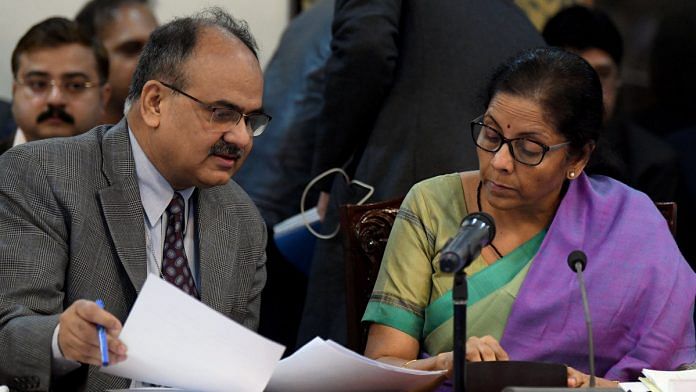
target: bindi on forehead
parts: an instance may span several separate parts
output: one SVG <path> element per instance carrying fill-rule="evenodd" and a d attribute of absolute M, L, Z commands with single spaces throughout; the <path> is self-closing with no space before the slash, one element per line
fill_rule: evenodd
<path fill-rule="evenodd" d="M 511 125 L 509 124 L 507 124 L 507 129 L 510 129 L 511 127 Z"/>

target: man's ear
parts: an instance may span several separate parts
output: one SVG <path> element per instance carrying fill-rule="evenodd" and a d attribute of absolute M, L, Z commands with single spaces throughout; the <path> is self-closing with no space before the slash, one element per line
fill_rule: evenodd
<path fill-rule="evenodd" d="M 164 92 L 161 85 L 156 81 L 150 80 L 143 86 L 139 102 L 139 108 L 141 116 L 146 125 L 152 128 L 156 128 L 160 125 L 161 117 L 161 109 L 160 107 Z"/>
<path fill-rule="evenodd" d="M 571 180 L 578 177 L 582 172 L 587 165 L 591 156 L 591 155 L 595 148 L 595 142 L 588 142 L 583 148 L 581 154 L 573 159 L 566 174 L 566 177 Z"/>
<path fill-rule="evenodd" d="M 100 108 L 102 115 L 106 113 L 106 109 L 111 98 L 112 89 L 110 84 L 107 81 L 100 89 L 100 99 L 101 101 Z"/>

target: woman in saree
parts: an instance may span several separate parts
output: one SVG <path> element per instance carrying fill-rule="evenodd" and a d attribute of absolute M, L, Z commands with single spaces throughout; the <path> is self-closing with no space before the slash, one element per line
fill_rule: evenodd
<path fill-rule="evenodd" d="M 440 271 L 439 256 L 448 239 L 455 235 L 464 216 L 480 210 L 489 213 L 496 222 L 496 237 L 467 268 L 468 299 L 466 359 L 470 361 L 523 360 L 567 363 L 569 387 L 587 386 L 587 335 L 578 281 L 566 262 L 569 252 L 578 249 L 585 251 L 588 261 L 584 271 L 593 325 L 598 386 L 616 386 L 616 380 L 635 380 L 643 368 L 672 370 L 696 359 L 693 313 L 696 277 L 676 246 L 666 222 L 646 195 L 607 177 L 586 175 L 583 171 L 596 144 L 602 122 L 602 89 L 596 73 L 582 58 L 559 49 L 542 48 L 526 51 L 505 63 L 495 73 L 489 85 L 485 112 L 469 124 L 477 148 L 479 171 L 443 175 L 417 183 L 405 197 L 389 238 L 378 279 L 362 321 L 371 323 L 365 355 L 399 366 L 425 370 L 448 369 L 451 376 L 453 337 L 452 276 Z"/>

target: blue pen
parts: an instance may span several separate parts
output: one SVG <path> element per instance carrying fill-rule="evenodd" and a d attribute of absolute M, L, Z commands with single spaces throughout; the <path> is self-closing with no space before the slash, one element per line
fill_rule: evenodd
<path fill-rule="evenodd" d="M 108 345 L 106 330 L 102 325 L 97 325 L 97 328 L 100 348 L 101 356 L 101 361 L 103 366 L 108 366 L 109 362 Z M 104 309 L 104 303 L 100 298 L 95 301 L 100 308 Z"/>

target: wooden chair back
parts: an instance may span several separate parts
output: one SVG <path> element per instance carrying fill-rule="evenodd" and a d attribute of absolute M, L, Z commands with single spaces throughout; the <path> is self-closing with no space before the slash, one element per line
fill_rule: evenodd
<path fill-rule="evenodd" d="M 341 205 L 340 210 L 340 217 L 343 234 L 343 239 L 346 268 L 347 343 L 347 347 L 359 353 L 364 352 L 367 335 L 367 327 L 362 325 L 361 320 L 374 286 L 389 235 L 403 198 L 399 198 L 381 202 L 359 205 Z"/>
<path fill-rule="evenodd" d="M 677 220 L 677 202 L 655 202 L 658 209 L 666 219 L 670 230 L 676 238 Z"/>

